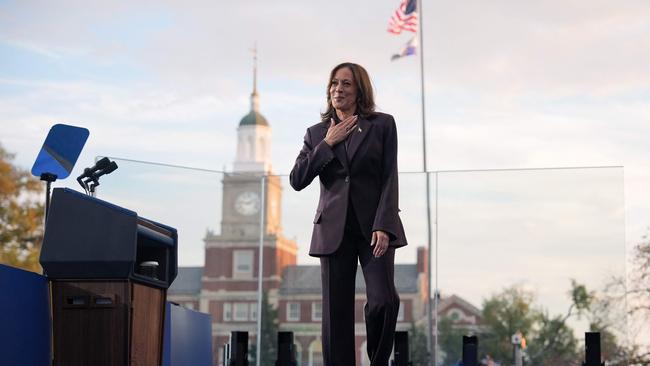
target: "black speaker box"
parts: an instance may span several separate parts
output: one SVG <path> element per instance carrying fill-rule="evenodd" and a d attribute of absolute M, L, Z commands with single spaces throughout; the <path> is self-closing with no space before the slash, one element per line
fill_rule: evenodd
<path fill-rule="evenodd" d="M 295 353 L 295 349 L 293 333 L 294 332 L 282 331 L 278 333 L 278 342 L 276 366 L 293 366 L 297 364 Z"/>
<path fill-rule="evenodd" d="M 394 361 L 393 365 L 398 366 L 407 366 L 409 363 L 409 351 L 408 332 L 404 331 L 396 331 L 394 341 Z"/>
<path fill-rule="evenodd" d="M 585 359 L 584 366 L 601 366 L 601 351 L 600 332 L 585 332 Z"/>
<path fill-rule="evenodd" d="M 229 365 L 232 366 L 248 366 L 248 332 L 244 331 L 233 331 L 231 334 L 231 357 Z"/>
<path fill-rule="evenodd" d="M 462 364 L 465 366 L 478 366 L 478 338 L 475 336 L 463 336 L 462 359 Z"/>

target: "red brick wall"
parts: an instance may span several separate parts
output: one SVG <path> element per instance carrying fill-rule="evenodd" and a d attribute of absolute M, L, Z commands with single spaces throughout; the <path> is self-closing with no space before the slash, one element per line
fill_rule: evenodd
<path fill-rule="evenodd" d="M 251 250 L 254 252 L 253 259 L 253 277 L 257 277 L 257 266 L 259 259 L 257 255 L 259 246 L 250 246 L 248 247 L 228 248 L 212 247 L 206 249 L 206 253 L 204 275 L 207 277 L 216 278 L 221 277 L 232 278 L 233 272 L 233 252 L 236 250 Z M 263 247 L 264 256 L 263 260 L 264 272 L 264 277 L 277 276 L 281 276 L 282 272 L 287 265 L 296 265 L 296 256 L 293 254 L 275 247 Z"/>
<path fill-rule="evenodd" d="M 428 251 L 425 247 L 418 247 L 417 250 L 417 272 L 420 273 L 425 273 L 427 272 L 428 260 L 429 260 Z"/>

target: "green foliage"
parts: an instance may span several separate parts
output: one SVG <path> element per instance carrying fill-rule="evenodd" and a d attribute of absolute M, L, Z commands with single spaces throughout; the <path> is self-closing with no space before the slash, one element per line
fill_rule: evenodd
<path fill-rule="evenodd" d="M 410 359 L 413 365 L 427 365 L 428 355 L 427 343 L 426 330 L 426 324 L 421 326 L 417 326 L 412 322 L 409 337 Z"/>
<path fill-rule="evenodd" d="M 581 356 L 578 349 L 578 343 L 573 333 L 573 329 L 569 327 L 566 323 L 567 318 L 559 315 L 555 316 L 551 316 L 545 311 L 538 313 L 535 331 L 531 333 L 530 339 L 528 343 L 529 346 L 526 352 L 531 364 L 538 365 L 568 365 L 579 360 Z"/>
<path fill-rule="evenodd" d="M 489 355 L 493 359 L 503 364 L 508 364 L 512 357 L 512 351 L 511 336 L 519 330 L 526 338 L 530 334 L 536 321 L 538 321 L 538 314 L 534 311 L 533 306 L 534 297 L 532 293 L 528 292 L 517 286 L 512 286 L 484 301 L 483 306 L 483 316 L 485 325 L 489 329 L 487 334 L 482 335 L 479 341 L 479 349 L 482 354 Z"/>
<path fill-rule="evenodd" d="M 262 329 L 261 334 L 261 348 L 260 357 L 261 355 L 260 365 L 265 366 L 275 366 L 275 362 L 277 357 L 277 345 L 278 321 L 277 310 L 269 303 L 267 291 L 264 291 L 262 299 L 261 324 Z M 254 365 L 257 355 L 257 349 L 256 345 L 253 345 L 250 350 L 249 364 Z"/>
<path fill-rule="evenodd" d="M 572 315 L 573 307 L 578 311 L 578 316 L 582 315 L 585 312 L 589 311 L 594 300 L 594 294 L 588 291 L 584 285 L 577 283 L 573 278 L 571 281 L 571 289 L 569 293 L 572 300 L 572 304 L 568 314 L 567 318 Z"/>
<path fill-rule="evenodd" d="M 17 267 L 36 272 L 41 271 L 38 259 L 43 232 L 43 216 L 44 212 L 43 205 L 39 202 L 43 189 L 41 183 L 30 175 L 29 172 L 14 166 L 12 162 L 14 156 L 6 151 L 0 146 L 0 263 Z"/>
<path fill-rule="evenodd" d="M 458 360 L 462 359 L 462 339 L 463 335 L 467 335 L 468 332 L 461 328 L 454 326 L 454 320 L 448 317 L 441 317 L 438 323 L 438 329 L 439 339 L 438 346 L 442 353 L 442 357 L 439 357 L 440 362 L 438 363 L 442 366 L 451 366 L 456 365 Z M 414 363 L 415 366 L 418 363 Z"/>
<path fill-rule="evenodd" d="M 483 308 L 484 323 L 486 334 L 481 335 L 479 345 L 482 358 L 488 355 L 501 364 L 512 364 L 513 347 L 510 337 L 518 331 L 526 338 L 528 347 L 525 351 L 526 364 L 546 366 L 579 364 L 582 359 L 582 349 L 574 334 L 574 330 L 566 323 L 570 318 L 586 316 L 592 319 L 597 319 L 592 309 L 597 299 L 595 294 L 587 290 L 585 286 L 572 280 L 568 296 L 571 300 L 571 304 L 565 314 L 553 315 L 549 314 L 547 310 L 536 307 L 534 303 L 534 294 L 516 286 L 508 288 L 484 301 Z M 598 323 L 604 340 L 605 349 L 614 354 L 621 354 L 621 349 L 614 334 L 607 329 L 602 323 Z"/>
<path fill-rule="evenodd" d="M 616 335 L 611 331 L 609 326 L 603 323 L 602 319 L 596 319 L 590 323 L 590 332 L 599 332 L 601 335 L 601 352 L 603 356 L 603 359 L 608 361 L 608 365 L 612 365 L 623 364 L 627 365 L 626 361 L 629 351 L 624 346 L 619 344 Z M 650 363 L 650 359 L 646 359 L 646 362 Z"/>

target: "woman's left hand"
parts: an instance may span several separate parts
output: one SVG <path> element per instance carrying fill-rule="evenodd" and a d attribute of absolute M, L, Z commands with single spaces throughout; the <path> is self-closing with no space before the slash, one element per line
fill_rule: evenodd
<path fill-rule="evenodd" d="M 371 247 L 373 247 L 374 245 L 373 254 L 376 257 L 381 257 L 387 251 L 389 242 L 389 237 L 387 233 L 383 231 L 378 230 L 372 232 Z"/>

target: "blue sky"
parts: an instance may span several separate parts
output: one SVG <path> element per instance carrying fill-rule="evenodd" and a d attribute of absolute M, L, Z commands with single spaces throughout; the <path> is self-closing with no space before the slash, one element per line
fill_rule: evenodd
<path fill-rule="evenodd" d="M 248 112 L 252 63 L 250 48 L 257 42 L 259 54 L 259 85 L 261 110 L 273 127 L 273 161 L 275 172 L 285 175 L 290 170 L 306 127 L 316 122 L 324 101 L 324 86 L 329 68 L 348 59 L 366 66 L 374 81 L 379 108 L 394 115 L 398 123 L 400 171 L 421 171 L 419 65 L 416 56 L 391 62 L 389 57 L 406 43 L 410 35 L 393 36 L 386 32 L 387 20 L 399 1 L 386 0 L 302 2 L 281 0 L 240 2 L 190 1 L 127 2 L 97 1 L 0 1 L 0 144 L 17 155 L 16 162 L 29 169 L 51 124 L 66 123 L 90 128 L 91 134 L 73 177 L 99 154 L 219 170 L 232 168 L 237 123 Z M 466 237 L 467 225 L 481 223 L 479 212 L 496 196 L 513 203 L 502 210 L 522 209 L 520 216 L 503 213 L 491 234 L 498 238 L 515 218 L 541 213 L 525 226 L 538 235 L 533 245 L 543 248 L 546 240 L 587 243 L 602 233 L 602 237 L 620 237 L 615 246 L 606 240 L 592 243 L 598 248 L 634 246 L 650 224 L 650 144 L 650 4 L 646 1 L 495 1 L 464 0 L 452 2 L 424 2 L 424 46 L 429 170 L 529 168 L 614 165 L 625 167 L 606 171 L 607 179 L 594 179 L 592 171 L 573 171 L 571 178 L 552 170 L 544 178 L 527 180 L 495 172 L 490 177 L 505 177 L 482 187 L 471 186 L 477 176 L 461 175 L 444 199 L 456 198 L 456 210 L 444 211 L 453 218 L 444 229 L 459 235 L 443 238 L 459 249 L 480 238 Z M 140 178 L 126 173 L 134 169 L 126 165 L 104 181 L 108 196 L 150 216 L 166 216 L 168 212 L 146 200 L 142 185 L 126 190 Z M 423 187 L 413 178 L 404 178 L 402 188 L 413 245 L 424 244 L 422 206 Z M 213 196 L 204 205 L 205 222 L 192 226 L 183 263 L 201 263 L 201 238 L 205 226 L 218 226 L 220 198 Z M 555 177 L 565 176 L 565 184 L 552 184 L 556 198 L 572 191 L 575 202 L 558 203 L 546 212 L 538 206 L 542 189 Z M 190 183 L 196 192 L 209 192 L 204 179 L 184 172 L 159 190 L 179 192 Z M 299 240 L 302 261 L 307 262 L 308 225 L 285 224 L 285 234 Z M 589 212 L 588 229 L 577 224 L 569 230 L 564 225 Z M 553 221 L 552 236 L 532 229 Z M 397 259 L 412 263 L 415 245 Z M 201 204 L 201 196 L 188 196 L 177 200 Z M 514 201 L 518 196 L 533 197 L 529 206 Z M 162 169 L 141 172 L 154 176 L 170 174 Z M 508 187 L 511 195 L 499 195 L 494 186 Z M 599 201 L 606 211 L 589 210 Z M 286 186 L 287 201 L 296 199 Z M 481 197 L 473 205 L 466 197 Z M 74 181 L 56 183 L 74 187 Z"/>

